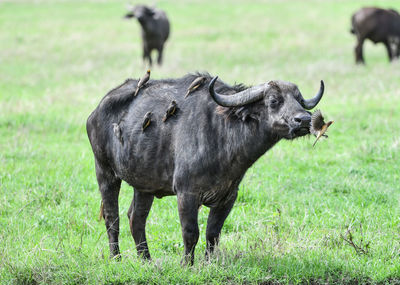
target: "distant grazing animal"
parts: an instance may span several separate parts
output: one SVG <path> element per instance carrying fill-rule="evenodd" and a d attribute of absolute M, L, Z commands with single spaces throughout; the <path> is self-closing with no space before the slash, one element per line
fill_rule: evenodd
<path fill-rule="evenodd" d="M 141 26 L 141 30 L 143 47 L 143 61 L 148 60 L 150 67 L 152 63 L 151 53 L 154 49 L 158 51 L 158 57 L 157 61 L 160 66 L 162 64 L 162 60 L 164 45 L 169 36 L 170 30 L 170 24 L 165 12 L 161 10 L 154 7 L 150 7 L 143 5 L 137 5 L 130 9 L 130 12 L 125 15 L 125 18 L 130 18 L 135 17 L 139 22 Z"/>
<path fill-rule="evenodd" d="M 119 230 L 119 213 L 118 198 L 122 179 L 134 188 L 134 196 L 128 212 L 131 232 L 139 255 L 146 259 L 150 258 L 145 232 L 146 220 L 155 197 L 159 198 L 170 195 L 176 195 L 185 251 L 183 262 L 193 264 L 195 247 L 199 238 L 198 209 L 202 204 L 210 208 L 206 232 L 206 256 L 212 253 L 219 240 L 221 229 L 237 197 L 239 184 L 246 172 L 258 158 L 282 139 L 290 140 L 309 134 L 310 130 L 311 114 L 307 110 L 314 108 L 323 96 L 324 86 L 322 80 L 319 91 L 313 99 L 305 100 L 295 84 L 283 81 L 272 81 L 248 88 L 241 85 L 231 86 L 207 74 L 193 74 L 177 79 L 151 80 L 141 90 L 141 96 L 134 97 L 131 92 L 137 87 L 137 80 L 128 80 L 107 94 L 88 118 L 86 128 L 95 158 L 96 175 L 103 203 L 103 214 L 109 240 L 111 256 L 118 257 L 120 253 L 118 242 Z M 199 76 L 205 76 L 205 84 L 198 88 L 190 100 L 184 98 L 190 84 Z M 162 122 L 162 118 L 173 99 L 180 108 L 166 123 Z M 120 124 L 124 144 L 122 145 L 111 128 L 112 123 L 119 120 L 121 114 L 125 114 Z M 149 112 L 153 113 L 151 126 L 142 132 L 143 117 Z"/>
<path fill-rule="evenodd" d="M 364 63 L 363 50 L 363 44 L 365 39 L 369 39 L 375 43 L 383 43 L 387 50 L 388 56 L 390 61 L 400 56 L 400 16 L 397 11 L 390 9 L 387 10 L 373 7 L 365 7 L 367 8 L 362 8 L 352 15 L 352 27 L 351 32 L 357 36 L 357 44 L 355 48 L 355 55 L 356 63 Z"/>

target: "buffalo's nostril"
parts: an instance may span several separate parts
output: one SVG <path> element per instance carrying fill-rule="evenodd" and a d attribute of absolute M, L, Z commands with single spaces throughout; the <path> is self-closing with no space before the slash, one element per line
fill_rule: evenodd
<path fill-rule="evenodd" d="M 302 114 L 303 115 L 299 115 L 293 118 L 294 123 L 298 125 L 306 125 L 310 124 L 311 120 L 311 116 Z"/>

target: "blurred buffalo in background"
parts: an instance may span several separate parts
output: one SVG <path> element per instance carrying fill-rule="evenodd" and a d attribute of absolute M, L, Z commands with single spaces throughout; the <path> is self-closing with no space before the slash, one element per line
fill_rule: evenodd
<path fill-rule="evenodd" d="M 365 7 L 354 13 L 352 17 L 352 27 L 351 32 L 357 36 L 357 43 L 355 50 L 356 63 L 364 63 L 362 47 L 365 39 L 369 39 L 375 43 L 383 43 L 386 47 L 390 61 L 400 56 L 400 16 L 397 11 L 390 9 L 384 9 L 372 7 Z"/>
<path fill-rule="evenodd" d="M 142 33 L 143 53 L 143 62 L 147 59 L 150 65 L 152 65 L 151 53 L 155 48 L 158 52 L 158 57 L 157 61 L 160 66 L 162 63 L 162 57 L 164 45 L 169 36 L 170 30 L 170 24 L 165 12 L 161 10 L 154 7 L 150 7 L 143 5 L 137 5 L 128 9 L 130 10 L 125 16 L 125 18 L 136 18 L 139 22 L 141 26 Z"/>

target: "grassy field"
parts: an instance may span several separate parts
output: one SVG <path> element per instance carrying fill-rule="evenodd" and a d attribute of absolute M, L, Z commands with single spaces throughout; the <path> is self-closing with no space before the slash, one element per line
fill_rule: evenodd
<path fill-rule="evenodd" d="M 351 13 L 367 4 L 400 9 L 399 1 L 284 1 L 158 1 L 158 6 L 166 10 L 172 25 L 171 37 L 166 47 L 164 66 L 152 68 L 152 78 L 179 77 L 194 71 L 207 71 L 229 83 L 256 84 L 274 79 L 281 79 L 297 83 L 305 97 L 313 96 L 319 86 L 319 79 L 325 79 L 326 93 L 319 106 L 329 118 L 335 120 L 329 138 L 312 147 L 313 138 L 281 142 L 265 155 L 249 170 L 240 186 L 239 197 L 222 231 L 221 244 L 215 257 L 208 264 L 204 259 L 207 207 L 201 209 L 199 220 L 201 234 L 194 267 L 180 267 L 183 246 L 175 196 L 155 201 L 148 220 L 147 233 L 153 261 L 145 264 L 137 258 L 126 215 L 134 191 L 125 183 L 121 189 L 120 202 L 121 227 L 120 242 L 123 257 L 121 262 L 110 261 L 104 223 L 97 220 L 100 200 L 95 177 L 93 157 L 85 130 L 86 119 L 105 93 L 129 77 L 139 77 L 144 73 L 138 23 L 124 20 L 126 1 L 45 1 L 0 1 L 0 284 L 111 284 L 134 283 L 152 284 L 355 283 L 400 283 L 400 61 L 389 65 L 384 47 L 367 43 L 365 47 L 366 66 L 355 66 L 353 57 L 354 37 L 349 33 Z M 352 232 L 354 247 L 345 241 Z"/>

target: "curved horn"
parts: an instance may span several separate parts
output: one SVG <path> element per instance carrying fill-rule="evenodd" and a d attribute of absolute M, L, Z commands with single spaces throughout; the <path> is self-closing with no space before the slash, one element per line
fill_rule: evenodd
<path fill-rule="evenodd" d="M 214 85 L 219 76 L 215 76 L 211 81 L 209 85 L 209 91 L 214 101 L 219 105 L 226 107 L 233 107 L 242 106 L 260 100 L 264 95 L 268 87 L 268 84 L 263 84 L 252 87 L 232 95 L 224 95 L 217 93 L 214 89 Z"/>
<path fill-rule="evenodd" d="M 302 100 L 302 104 L 301 104 L 305 109 L 309 110 L 313 108 L 318 104 L 322 97 L 324 92 L 324 83 L 321 79 L 320 88 L 318 92 L 315 96 L 314 98 L 306 100 L 303 97 Z"/>

